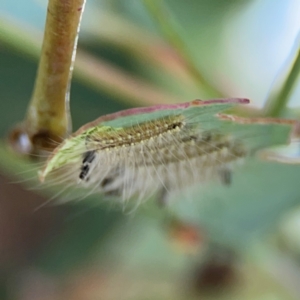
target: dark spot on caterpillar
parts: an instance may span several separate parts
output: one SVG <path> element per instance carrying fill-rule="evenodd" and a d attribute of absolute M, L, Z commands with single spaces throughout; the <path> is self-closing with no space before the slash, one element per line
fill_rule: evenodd
<path fill-rule="evenodd" d="M 196 136 L 192 135 L 191 136 L 187 136 L 182 138 L 182 142 L 186 142 L 195 141 L 198 139 Z"/>
<path fill-rule="evenodd" d="M 81 171 L 79 177 L 81 180 L 84 180 L 89 171 L 89 165 L 86 165 L 81 167 Z"/>
<path fill-rule="evenodd" d="M 157 202 L 158 206 L 163 208 L 167 206 L 169 202 L 168 195 L 169 197 L 168 193 L 168 189 L 167 191 L 166 187 L 162 187 L 160 191 L 157 196 Z"/>
<path fill-rule="evenodd" d="M 120 189 L 113 189 L 115 190 L 105 191 L 104 194 L 105 196 L 118 197 L 120 197 L 122 194 Z"/>
<path fill-rule="evenodd" d="M 89 151 L 85 152 L 84 156 L 83 156 L 84 158 L 82 163 L 84 164 L 89 163 L 90 163 L 94 160 L 95 156 L 95 150 L 91 150 L 93 151 Z"/>
<path fill-rule="evenodd" d="M 105 177 L 101 183 L 101 187 L 104 188 L 106 187 L 114 181 L 114 178 L 111 177 L 107 177 L 106 179 Z"/>
<path fill-rule="evenodd" d="M 220 179 L 223 184 L 228 186 L 231 185 L 232 179 L 232 174 L 231 170 L 224 168 L 225 169 L 221 169 L 219 172 Z"/>
<path fill-rule="evenodd" d="M 120 197 L 122 194 L 123 187 L 121 186 L 117 187 L 113 187 L 112 185 L 116 179 L 120 176 L 122 176 L 124 172 L 124 168 L 123 168 L 119 166 L 115 168 L 108 174 L 108 176 L 103 179 L 100 185 L 103 189 L 103 192 L 105 196 Z"/>
<path fill-rule="evenodd" d="M 86 179 L 86 175 L 87 176 L 90 169 L 90 165 L 93 161 L 95 158 L 95 152 L 93 149 L 92 151 L 88 151 L 84 153 L 81 169 L 81 171 L 79 175 L 79 178 L 82 180 Z"/>
<path fill-rule="evenodd" d="M 168 127 L 169 130 L 175 130 L 178 126 L 179 128 L 183 126 L 183 123 L 181 122 L 175 122 L 177 123 L 170 124 Z"/>
<path fill-rule="evenodd" d="M 207 143 L 212 141 L 213 137 L 211 132 L 206 131 L 204 132 L 199 136 L 193 135 L 191 135 L 187 136 L 182 139 L 183 142 L 196 141 L 202 141 Z"/>
<path fill-rule="evenodd" d="M 207 131 L 203 133 L 202 136 L 202 140 L 205 142 L 210 142 L 212 139 L 212 134 L 209 132 Z"/>
<path fill-rule="evenodd" d="M 105 188 L 109 189 L 109 187 L 108 186 L 113 183 L 113 182 L 116 178 L 124 173 L 124 169 L 120 167 L 116 167 L 110 172 L 109 173 L 102 181 L 100 185 L 101 187 L 105 189 Z"/>

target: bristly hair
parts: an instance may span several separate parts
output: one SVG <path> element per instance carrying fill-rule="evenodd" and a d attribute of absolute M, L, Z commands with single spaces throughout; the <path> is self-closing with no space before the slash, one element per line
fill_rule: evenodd
<path fill-rule="evenodd" d="M 221 124 L 227 122 L 213 121 L 214 115 L 239 103 L 248 103 L 248 99 L 218 99 L 206 101 L 196 101 L 180 104 L 128 110 L 105 116 L 83 127 L 71 137 L 65 141 L 53 152 L 44 168 L 40 173 L 41 182 L 47 177 L 55 183 L 64 183 L 66 188 L 77 186 L 86 189 L 87 194 L 99 192 L 107 196 L 117 198 L 123 202 L 134 199 L 140 202 L 145 200 L 154 194 L 159 195 L 165 202 L 169 195 L 189 188 L 211 180 L 218 179 L 224 184 L 230 185 L 231 181 L 231 173 L 235 165 L 245 159 L 250 152 L 243 134 L 233 135 L 227 127 L 222 128 Z"/>

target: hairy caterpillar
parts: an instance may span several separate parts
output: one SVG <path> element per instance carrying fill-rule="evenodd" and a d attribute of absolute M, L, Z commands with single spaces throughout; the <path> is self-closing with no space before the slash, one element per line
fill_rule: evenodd
<path fill-rule="evenodd" d="M 108 196 L 114 196 L 124 201 L 134 198 L 141 200 L 149 198 L 153 194 L 160 194 L 162 198 L 166 198 L 170 193 L 174 193 L 216 178 L 226 185 L 231 183 L 231 173 L 236 163 L 244 159 L 252 152 L 261 148 L 286 142 L 290 127 L 285 124 L 278 124 L 278 120 L 266 122 L 258 120 L 244 124 L 235 124 L 226 114 L 216 118 L 217 114 L 236 105 L 250 103 L 247 99 L 232 98 L 203 101 L 197 100 L 187 103 L 131 109 L 104 116 L 86 125 L 81 128 L 54 150 L 40 174 L 40 178 L 42 182 L 49 178 L 55 182 L 62 183 L 68 187 L 76 186 L 86 189 L 91 193 L 98 192 Z"/>

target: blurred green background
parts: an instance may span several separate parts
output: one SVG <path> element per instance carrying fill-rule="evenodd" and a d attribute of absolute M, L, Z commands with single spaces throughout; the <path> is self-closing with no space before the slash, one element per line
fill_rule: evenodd
<path fill-rule="evenodd" d="M 0 131 L 2 139 L 0 157 L 0 299 L 72 299 L 271 299 L 300 299 L 300 211 L 299 166 L 264 162 L 253 159 L 233 175 L 233 183 L 231 187 L 207 186 L 190 199 L 178 199 L 168 208 L 159 208 L 154 201 L 146 203 L 131 212 L 96 196 L 77 203 L 61 205 L 48 204 L 39 208 L 53 194 L 36 188 L 36 182 L 27 180 L 36 176 L 35 164 L 16 156 L 7 150 L 5 143 L 6 134 L 15 124 L 23 119 L 34 84 L 47 7 L 47 0 L 0 1 Z M 143 1 L 131 0 L 87 0 L 79 41 L 79 46 L 71 92 L 71 110 L 74 129 L 104 114 L 134 106 L 144 106 L 159 103 L 171 103 L 224 96 L 251 98 L 253 106 L 262 107 L 269 95 L 276 90 L 287 75 L 299 47 L 300 5 L 298 0 L 278 1 L 164 0 Z M 281 113 L 299 119 L 300 83 L 289 96 L 291 109 Z"/>

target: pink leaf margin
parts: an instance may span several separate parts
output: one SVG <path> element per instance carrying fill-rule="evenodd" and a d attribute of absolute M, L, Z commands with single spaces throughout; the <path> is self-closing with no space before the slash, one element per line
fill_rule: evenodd
<path fill-rule="evenodd" d="M 198 99 L 188 102 L 173 104 L 162 104 L 153 106 L 133 108 L 124 110 L 114 113 L 102 116 L 93 121 L 86 124 L 79 128 L 72 136 L 76 136 L 89 128 L 96 126 L 103 122 L 108 121 L 114 120 L 121 117 L 125 117 L 133 115 L 149 113 L 162 110 L 167 110 L 186 109 L 190 107 L 195 107 L 212 105 L 223 104 L 230 104 L 228 103 L 237 104 L 249 104 L 251 100 L 244 98 L 224 98 L 218 99 L 202 100 Z"/>

